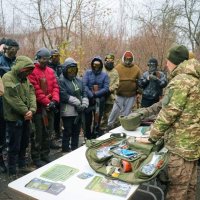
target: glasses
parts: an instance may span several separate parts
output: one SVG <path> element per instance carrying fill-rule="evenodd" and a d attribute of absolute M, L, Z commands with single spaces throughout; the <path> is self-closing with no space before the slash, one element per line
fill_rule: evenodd
<path fill-rule="evenodd" d="M 77 67 L 71 67 L 67 69 L 67 73 L 76 73 L 78 69 Z"/>
<path fill-rule="evenodd" d="M 16 46 L 16 47 L 9 46 L 8 48 L 7 46 L 7 50 L 12 51 L 18 51 L 19 49 L 20 48 Z"/>

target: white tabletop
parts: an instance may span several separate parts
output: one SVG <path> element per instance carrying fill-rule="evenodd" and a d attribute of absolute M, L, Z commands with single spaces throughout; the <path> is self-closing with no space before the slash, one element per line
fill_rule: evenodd
<path fill-rule="evenodd" d="M 48 169 L 56 164 L 66 165 L 80 170 L 78 173 L 87 172 L 91 173 L 95 175 L 101 176 L 103 175 L 98 174 L 90 167 L 85 155 L 86 147 L 85 145 L 76 150 L 63 156 L 44 166 L 18 179 L 10 183 L 9 183 L 8 187 L 13 189 L 23 194 L 37 199 L 46 200 L 53 200 L 57 199 L 62 200 L 80 200 L 78 199 L 85 200 L 104 200 L 102 199 L 111 200 L 123 200 L 127 199 L 135 192 L 139 185 L 132 185 L 131 189 L 129 193 L 126 198 L 114 195 L 107 194 L 93 191 L 85 189 L 86 186 L 90 183 L 94 176 L 87 179 L 79 179 L 76 174 L 71 177 L 64 182 L 61 183 L 67 187 L 61 193 L 56 196 L 42 191 L 39 191 L 32 189 L 27 188 L 24 186 L 34 178 L 39 178 L 45 180 L 45 179 L 40 177 L 41 174 Z M 111 133 L 119 133 L 124 132 L 131 136 L 142 136 L 138 128 L 136 131 L 126 131 L 121 127 L 117 127 L 119 128 L 114 129 L 108 133 L 98 139 L 105 139 L 109 137 Z"/>
<path fill-rule="evenodd" d="M 147 136 L 145 135 L 141 132 L 141 130 L 143 127 L 142 126 L 137 128 L 135 131 L 128 131 L 126 130 L 121 126 L 118 127 L 109 131 L 109 133 L 124 133 L 128 136 L 143 137 Z"/>

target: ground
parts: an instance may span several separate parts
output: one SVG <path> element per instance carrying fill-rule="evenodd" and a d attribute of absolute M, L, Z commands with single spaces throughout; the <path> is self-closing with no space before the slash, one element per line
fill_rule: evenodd
<path fill-rule="evenodd" d="M 0 174 L 0 200 L 28 200 L 33 198 L 23 197 L 21 195 L 10 190 L 8 187 L 9 180 L 7 175 L 3 174 Z M 142 197 L 142 194 L 138 192 L 137 194 L 137 191 L 131 199 L 132 200 L 142 200 L 140 199 L 146 200 L 150 200 L 147 195 L 146 197 L 144 194 Z M 54 159 L 58 158 L 63 155 L 61 151 L 62 150 L 52 150 L 50 156 L 53 160 Z M 197 196 L 196 200 L 200 200 L 200 166 L 198 169 L 198 177 L 197 192 Z M 80 136 L 80 146 L 83 142 L 83 138 L 84 137 Z M 159 200 L 159 196 L 158 199 Z"/>

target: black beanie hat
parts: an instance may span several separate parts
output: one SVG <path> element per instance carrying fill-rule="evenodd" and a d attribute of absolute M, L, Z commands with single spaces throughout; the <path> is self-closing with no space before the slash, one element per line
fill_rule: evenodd
<path fill-rule="evenodd" d="M 19 47 L 19 45 L 15 40 L 11 39 L 6 39 L 5 44 L 6 46 L 13 47 Z"/>
<path fill-rule="evenodd" d="M 7 39 L 3 38 L 0 40 L 0 45 L 5 44 L 6 40 Z"/>
<path fill-rule="evenodd" d="M 148 62 L 148 66 L 152 65 L 153 64 L 157 67 L 158 66 L 158 62 L 157 59 L 153 58 L 150 58 Z"/>
<path fill-rule="evenodd" d="M 43 47 L 44 48 L 40 48 L 36 53 L 36 59 L 38 59 L 42 57 L 49 57 L 50 59 L 50 52 L 47 48 Z"/>
<path fill-rule="evenodd" d="M 178 65 L 184 61 L 184 60 L 188 60 L 189 58 L 189 52 L 187 48 L 183 45 L 177 45 L 175 46 L 170 49 L 169 50 L 168 54 L 167 59 L 173 63 L 173 64 Z"/>

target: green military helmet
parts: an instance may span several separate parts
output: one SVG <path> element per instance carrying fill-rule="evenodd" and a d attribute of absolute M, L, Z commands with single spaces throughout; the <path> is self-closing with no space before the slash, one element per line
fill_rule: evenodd
<path fill-rule="evenodd" d="M 131 113 L 131 114 L 127 116 L 122 116 L 124 115 L 119 116 L 119 120 L 121 125 L 124 129 L 128 131 L 132 131 L 139 127 L 141 123 L 141 114 L 139 113 Z"/>

